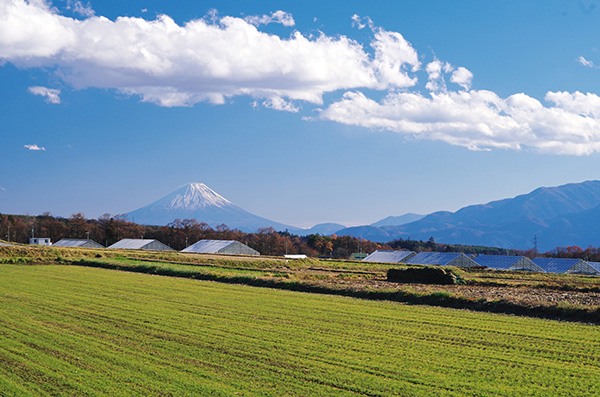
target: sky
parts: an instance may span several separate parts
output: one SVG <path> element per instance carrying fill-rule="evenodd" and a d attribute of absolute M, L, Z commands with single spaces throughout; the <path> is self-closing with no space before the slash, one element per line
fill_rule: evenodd
<path fill-rule="evenodd" d="M 195 2 L 171 0 L 104 2 L 65 0 L 0 0 L 0 213 L 37 215 L 46 212 L 65 217 L 82 211 L 88 218 L 125 213 L 146 205 L 188 183 L 200 181 L 239 206 L 262 217 L 302 228 L 329 221 L 354 226 L 410 212 L 423 214 L 525 194 L 538 187 L 600 179 L 600 0 L 507 2 L 437 1 L 211 1 Z"/>

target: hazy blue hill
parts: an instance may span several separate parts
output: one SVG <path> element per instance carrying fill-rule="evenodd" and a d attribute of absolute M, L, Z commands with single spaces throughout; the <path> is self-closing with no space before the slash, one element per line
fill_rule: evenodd
<path fill-rule="evenodd" d="M 366 225 L 364 226 L 351 227 L 339 230 L 335 234 L 339 236 L 352 236 L 369 240 L 375 242 L 387 242 L 395 239 L 395 234 L 391 234 L 383 228 Z"/>
<path fill-rule="evenodd" d="M 416 221 L 421 219 L 426 215 L 421 215 L 412 213 L 408 213 L 400 216 L 390 216 L 371 224 L 371 226 L 379 227 L 384 226 L 393 226 L 402 225 Z"/>
<path fill-rule="evenodd" d="M 426 240 L 432 237 L 438 242 L 458 244 L 472 244 L 524 249 L 532 248 L 534 235 L 538 235 L 538 248 L 542 251 L 549 250 L 557 246 L 578 245 L 584 248 L 591 244 L 596 246 L 600 245 L 600 233 L 597 224 L 600 217 L 600 181 L 588 181 L 547 188 L 545 187 L 537 189 L 528 194 L 520 195 L 514 198 L 495 201 L 486 204 L 467 206 L 455 212 L 440 211 L 430 214 L 419 220 L 396 227 L 381 227 L 365 226 L 346 229 L 337 233 L 362 237 L 367 235 L 376 237 L 381 241 L 389 241 L 399 238 Z"/>
<path fill-rule="evenodd" d="M 346 228 L 346 226 L 341 224 L 333 223 L 322 223 L 316 225 L 309 229 L 307 229 L 301 232 L 301 235 L 307 235 L 316 234 L 325 235 L 329 235 L 333 234 L 339 230 Z"/>

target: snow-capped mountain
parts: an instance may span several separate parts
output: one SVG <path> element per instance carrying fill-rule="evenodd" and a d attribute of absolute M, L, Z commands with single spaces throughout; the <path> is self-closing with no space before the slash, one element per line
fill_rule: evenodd
<path fill-rule="evenodd" d="M 300 229 L 263 218 L 253 214 L 237 206 L 202 183 L 192 183 L 186 185 L 153 203 L 126 214 L 130 220 L 139 224 L 154 225 L 165 225 L 177 219 L 195 219 L 199 222 L 204 222 L 213 227 L 217 225 L 224 224 L 231 228 L 236 228 L 246 232 L 256 232 L 259 228 L 272 227 L 279 231 L 287 230 L 294 233 L 301 231 Z"/>

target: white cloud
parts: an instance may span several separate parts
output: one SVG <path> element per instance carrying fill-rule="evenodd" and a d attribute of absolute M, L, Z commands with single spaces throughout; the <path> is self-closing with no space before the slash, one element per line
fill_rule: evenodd
<path fill-rule="evenodd" d="M 584 66 L 591 68 L 597 68 L 595 64 L 591 61 L 588 60 L 582 56 L 580 56 L 577 58 L 577 62 Z"/>
<path fill-rule="evenodd" d="M 0 186 L 0 190 L 5 191 L 7 190 L 4 188 L 5 187 Z"/>
<path fill-rule="evenodd" d="M 46 150 L 45 147 L 40 147 L 36 144 L 31 144 L 33 145 L 25 145 L 23 146 L 29 150 L 34 151 L 44 151 Z"/>
<path fill-rule="evenodd" d="M 357 27 L 360 31 L 366 27 L 370 27 L 368 28 L 374 29 L 374 24 L 371 18 L 367 17 L 361 18 L 359 15 L 355 14 L 351 17 L 352 21 L 352 26 L 353 26 Z"/>
<path fill-rule="evenodd" d="M 592 94 L 547 93 L 546 100 L 555 106 L 545 106 L 537 100 L 524 94 L 516 94 L 504 99 L 492 92 L 482 90 L 434 93 L 428 98 L 419 93 L 403 92 L 388 94 L 380 103 L 359 92 L 347 92 L 342 99 L 321 112 L 320 118 L 346 124 L 396 132 L 415 138 L 441 141 L 475 150 L 483 150 L 496 148 L 520 150 L 528 147 L 540 152 L 579 155 L 600 152 L 600 97 Z"/>
<path fill-rule="evenodd" d="M 295 25 L 295 22 L 291 14 L 280 10 L 277 11 L 270 14 L 272 15 L 254 16 L 249 16 L 243 19 L 247 22 L 255 26 L 264 25 L 272 23 L 278 23 L 284 25 L 282 26 L 291 27 Z"/>
<path fill-rule="evenodd" d="M 61 102 L 60 95 L 61 91 L 57 89 L 51 89 L 46 87 L 38 86 L 29 87 L 28 91 L 32 94 L 41 96 L 46 97 L 46 102 L 54 104 L 60 104 Z"/>
<path fill-rule="evenodd" d="M 450 81 L 453 83 L 460 85 L 463 89 L 468 90 L 470 89 L 473 77 L 473 74 L 467 69 L 463 67 L 458 67 L 452 74 Z"/>
<path fill-rule="evenodd" d="M 87 17 L 91 17 L 95 15 L 95 13 L 91 6 L 89 2 L 85 5 L 83 5 L 81 1 L 78 1 L 68 0 L 67 7 L 73 10 L 73 12 L 81 16 Z"/>
<path fill-rule="evenodd" d="M 164 15 L 149 21 L 141 18 L 121 17 L 113 21 L 100 16 L 79 20 L 58 15 L 44 3 L 19 0 L 0 0 L 0 62 L 9 61 L 21 67 L 51 67 L 67 84 L 79 89 L 88 87 L 111 88 L 127 94 L 140 96 L 143 101 L 165 106 L 188 106 L 204 101 L 221 104 L 231 97 L 246 95 L 272 103 L 271 97 L 288 101 L 299 100 L 322 104 L 322 94 L 342 89 L 369 88 L 377 89 L 413 86 L 418 79 L 408 73 L 419 68 L 417 51 L 398 33 L 378 29 L 371 44 L 374 53 L 367 52 L 361 44 L 345 36 L 321 36 L 308 38 L 296 31 L 288 39 L 260 31 L 244 19 L 226 16 L 218 17 L 215 11 L 205 18 L 178 25 L 169 17 Z M 275 11 L 268 19 L 289 24 L 291 15 Z"/>
<path fill-rule="evenodd" d="M 44 68 L 54 71 L 62 81 L 76 89 L 94 87 L 111 89 L 162 106 L 191 106 L 200 102 L 223 104 L 235 96 L 249 96 L 254 104 L 281 111 L 300 112 L 299 101 L 322 105 L 324 94 L 342 90 L 347 91 L 342 98 L 319 110 L 319 119 L 376 129 L 394 131 L 410 137 L 442 141 L 476 150 L 498 148 L 519 150 L 527 148 L 550 153 L 585 154 L 600 152 L 600 96 L 587 93 L 549 92 L 541 102 L 524 94 L 516 94 L 503 99 L 491 91 L 471 90 L 473 75 L 469 70 L 435 58 L 422 69 L 422 59 L 410 43 L 399 33 L 376 27 L 368 17 L 352 16 L 352 23 L 360 29 L 370 27 L 372 39 L 368 46 L 342 35 L 305 36 L 296 30 L 287 39 L 259 30 L 263 24 L 278 23 L 293 27 L 293 16 L 283 11 L 244 19 L 227 16 L 221 17 L 212 9 L 206 17 L 180 25 L 164 14 L 153 20 L 131 17 L 120 17 L 113 21 L 93 14 L 93 10 L 79 1 L 70 4 L 87 18 L 80 20 L 60 15 L 43 0 L 0 0 L 0 64 L 10 62 L 22 68 Z M 31 93 L 44 96 L 49 103 L 60 103 L 60 91 L 42 87 L 30 87 Z M 357 90 L 381 90 L 387 94 L 383 100 L 375 101 Z M 415 90 L 419 74 L 426 74 L 427 95 Z M 579 56 L 578 62 L 587 67 L 596 67 L 591 61 Z M 29 150 L 45 150 L 35 145 L 26 145 Z"/>

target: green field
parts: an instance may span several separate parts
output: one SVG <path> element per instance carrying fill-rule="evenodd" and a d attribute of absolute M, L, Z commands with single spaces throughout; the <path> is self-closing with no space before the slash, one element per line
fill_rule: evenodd
<path fill-rule="evenodd" d="M 599 326 L 386 302 L 378 302 L 347 298 L 73 266 L 1 265 L 0 292 L 0 395 L 7 395 L 246 395 L 526 395 L 600 395 L 600 331 Z"/>

